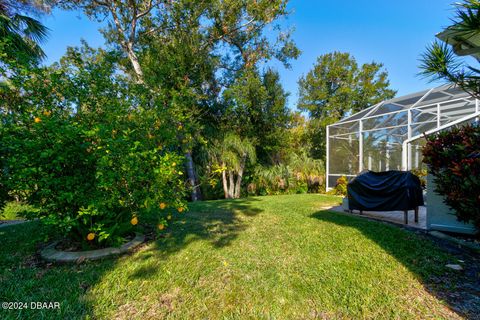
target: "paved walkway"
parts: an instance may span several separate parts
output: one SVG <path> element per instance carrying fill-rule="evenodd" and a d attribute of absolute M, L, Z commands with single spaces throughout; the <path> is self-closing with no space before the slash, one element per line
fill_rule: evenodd
<path fill-rule="evenodd" d="M 331 207 L 331 210 L 345 213 L 355 215 L 361 217 L 362 216 L 377 220 L 386 221 L 400 225 L 404 225 L 404 211 L 381 211 L 377 212 L 367 211 L 363 211 L 362 215 L 359 214 L 359 211 L 353 211 L 353 214 L 343 210 L 342 206 Z M 414 223 L 414 211 L 410 210 L 408 213 L 408 226 L 415 228 L 426 230 L 426 207 L 422 205 L 419 209 L 419 219 L 418 223 Z"/>

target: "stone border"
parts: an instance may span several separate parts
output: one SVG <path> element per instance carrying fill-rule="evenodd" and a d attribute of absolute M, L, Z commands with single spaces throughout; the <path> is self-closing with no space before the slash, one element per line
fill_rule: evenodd
<path fill-rule="evenodd" d="M 67 263 L 76 262 L 78 263 L 87 260 L 97 260 L 105 258 L 112 256 L 126 253 L 137 247 L 145 241 L 145 236 L 141 234 L 137 234 L 135 238 L 129 242 L 123 245 L 118 248 L 113 247 L 100 249 L 96 250 L 73 252 L 62 251 L 55 249 L 55 248 L 59 241 L 56 241 L 50 244 L 46 247 L 40 252 L 41 257 L 45 260 L 51 262 Z"/>

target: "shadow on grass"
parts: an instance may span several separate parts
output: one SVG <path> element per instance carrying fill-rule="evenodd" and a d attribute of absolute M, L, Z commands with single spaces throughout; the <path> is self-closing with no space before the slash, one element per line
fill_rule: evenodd
<path fill-rule="evenodd" d="M 97 262 L 88 262 L 81 264 L 57 264 L 47 263 L 40 259 L 38 252 L 49 236 L 56 236 L 47 227 L 35 221 L 18 225 L 0 228 L 0 237 L 2 241 L 0 248 L 0 302 L 22 302 L 16 308 L 0 310 L 0 319 L 77 319 L 92 316 L 91 306 L 85 298 L 86 291 L 101 279 L 104 274 L 115 266 L 116 261 L 111 259 Z M 32 308 L 31 302 L 59 302 L 60 309 Z"/>
<path fill-rule="evenodd" d="M 470 319 L 480 319 L 480 296 L 479 259 L 464 252 L 452 252 L 445 243 L 438 244 L 424 234 L 405 230 L 399 227 L 341 213 L 326 211 L 319 211 L 310 216 L 316 219 L 343 227 L 354 228 L 373 241 L 410 270 L 430 293 L 446 303 L 451 310 Z M 445 265 L 449 263 L 458 263 L 458 259 L 463 259 L 465 268 L 473 268 L 473 272 L 460 273 L 446 270 Z"/>
<path fill-rule="evenodd" d="M 0 319 L 66 319 L 95 318 L 92 301 L 89 301 L 89 289 L 99 283 L 104 275 L 117 267 L 118 259 L 114 258 L 77 264 L 50 264 L 41 260 L 38 253 L 48 236 L 56 238 L 47 227 L 37 222 L 30 222 L 25 224 L 1 228 L 0 233 L 1 244 L 0 249 L 0 301 L 25 302 L 60 302 L 60 310 L 45 309 L 41 310 L 26 309 L 22 310 L 0 310 Z M 159 239 L 140 254 L 127 257 L 132 264 L 148 258 L 167 259 L 169 255 L 180 251 L 193 242 L 201 240 L 210 242 L 213 247 L 218 248 L 227 246 L 243 231 L 248 227 L 250 218 L 263 211 L 253 205 L 258 199 L 246 199 L 200 202 L 190 204 L 190 211 L 183 214 L 180 219 L 174 221 L 164 237 Z M 147 278 L 159 271 L 153 267 L 141 267 L 130 277 L 135 278 Z"/>
<path fill-rule="evenodd" d="M 172 223 L 170 230 L 165 236 L 159 239 L 146 251 L 141 255 L 134 258 L 135 259 L 147 260 L 153 257 L 164 260 L 170 255 L 180 251 L 192 243 L 198 241 L 205 241 L 215 248 L 221 248 L 229 245 L 237 238 L 240 233 L 248 228 L 251 218 L 261 213 L 261 209 L 255 207 L 255 202 L 261 201 L 255 198 L 243 198 L 245 199 L 225 200 L 191 203 L 190 210 L 180 219 Z M 142 267 L 136 270 L 131 276 L 133 278 L 147 278 L 159 272 L 154 265 Z"/>

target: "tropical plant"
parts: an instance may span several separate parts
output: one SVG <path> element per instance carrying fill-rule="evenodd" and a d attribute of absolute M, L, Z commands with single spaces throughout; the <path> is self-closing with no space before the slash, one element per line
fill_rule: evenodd
<path fill-rule="evenodd" d="M 254 195 L 294 194 L 297 193 L 316 193 L 324 191 L 325 172 L 323 162 L 320 160 L 309 158 L 305 152 L 299 155 L 292 154 L 288 162 L 270 166 L 257 166 L 250 178 L 250 182 L 247 187 L 249 194 Z"/>
<path fill-rule="evenodd" d="M 108 25 L 102 31 L 107 43 L 117 50 L 122 59 L 118 59 L 122 69 L 140 84 L 145 85 L 151 92 L 164 94 L 162 99 L 150 104 L 160 109 L 167 108 L 174 109 L 170 115 L 176 127 L 181 127 L 183 131 L 179 138 L 186 160 L 188 178 L 190 182 L 193 200 L 200 198 L 194 160 L 199 158 L 194 154 L 202 148 L 204 131 L 215 125 L 218 105 L 216 97 L 242 74 L 245 69 L 255 68 L 257 63 L 275 58 L 287 65 L 290 58 L 299 56 L 299 51 L 291 40 L 289 32 L 274 28 L 267 36 L 266 27 L 287 14 L 286 0 L 263 1 L 252 0 L 242 1 L 194 1 L 188 0 L 172 1 L 140 0 L 136 1 L 92 0 L 74 0 L 62 2 L 64 8 L 82 10 L 89 18 L 97 20 L 104 19 L 108 20 Z M 192 139 L 185 143 L 189 136 L 201 139 Z M 214 97 L 206 100 L 209 95 Z"/>
<path fill-rule="evenodd" d="M 0 61 L 3 63 L 0 66 L 0 71 L 4 74 L 6 67 L 15 62 L 24 64 L 35 63 L 44 58 L 45 54 L 39 44 L 46 39 L 49 30 L 38 20 L 23 13 L 29 13 L 32 15 L 37 15 L 42 12 L 48 11 L 49 6 L 35 1 L 22 1 L 0 0 Z"/>
<path fill-rule="evenodd" d="M 478 124 L 454 128 L 427 136 L 427 143 L 423 149 L 424 161 L 428 166 L 431 172 L 434 176 L 436 187 L 435 191 L 444 196 L 444 202 L 454 210 L 459 221 L 472 222 L 480 231 L 480 198 L 479 194 L 480 186 L 480 127 Z"/>
<path fill-rule="evenodd" d="M 347 188 L 348 180 L 345 176 L 341 176 L 341 177 L 337 179 L 336 184 L 334 188 L 334 194 L 343 196 L 347 195 Z"/>
<path fill-rule="evenodd" d="M 465 0 L 455 4 L 456 8 L 455 16 L 452 20 L 453 24 L 445 28 L 443 32 L 447 35 L 448 39 L 443 43 L 436 41 L 431 45 L 427 47 L 426 52 L 422 55 L 420 68 L 422 69 L 420 74 L 429 77 L 433 80 L 442 80 L 457 85 L 474 96 L 480 97 L 480 71 L 477 66 L 469 65 L 466 60 L 459 59 L 458 54 L 464 55 L 475 54 L 478 60 L 480 49 L 476 44 L 476 40 L 468 41 L 477 38 L 480 34 L 480 1 L 476 0 Z"/>
<path fill-rule="evenodd" d="M 240 198 L 241 194 L 242 183 L 245 167 L 248 161 L 253 164 L 256 160 L 255 148 L 252 142 L 247 138 L 242 138 L 238 135 L 233 133 L 227 133 L 223 139 L 215 145 L 212 155 L 213 164 L 214 162 L 218 168 L 217 170 L 221 175 L 222 184 L 225 198 Z"/>

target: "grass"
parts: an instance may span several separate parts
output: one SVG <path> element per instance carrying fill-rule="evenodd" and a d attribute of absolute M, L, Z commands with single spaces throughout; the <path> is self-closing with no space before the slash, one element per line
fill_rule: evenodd
<path fill-rule="evenodd" d="M 73 319 L 241 319 L 359 319 L 363 318 L 382 319 L 459 318 L 439 298 L 424 285 L 431 277 L 449 274 L 444 265 L 453 259 L 428 239 L 396 227 L 342 214 L 326 211 L 325 207 L 339 203 L 339 198 L 332 196 L 312 195 L 262 197 L 225 201 L 211 201 L 192 204 L 190 210 L 167 231 L 164 238 L 148 244 L 134 254 L 114 259 L 77 265 L 50 265 L 39 261 L 35 252 L 50 232 L 35 222 L 0 229 L 1 244 L 0 249 L 0 301 L 59 301 L 61 306 L 60 310 L 0 310 L 0 318 Z"/>

